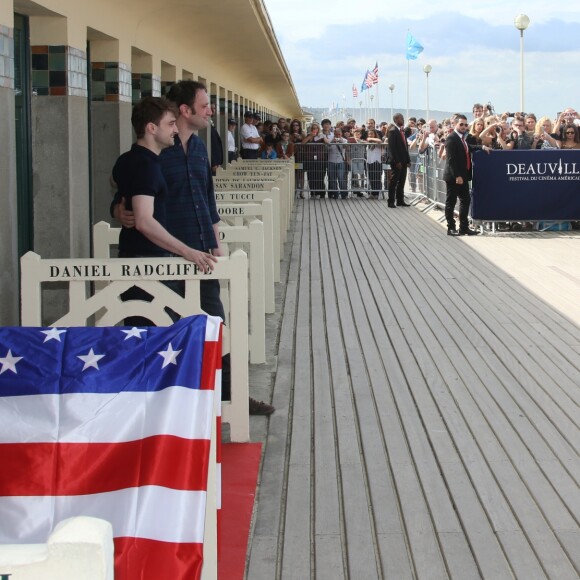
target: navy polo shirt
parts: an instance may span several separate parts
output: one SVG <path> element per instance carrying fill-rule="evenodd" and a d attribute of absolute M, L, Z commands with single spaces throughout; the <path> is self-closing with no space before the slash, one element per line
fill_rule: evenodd
<path fill-rule="evenodd" d="M 137 195 L 146 195 L 154 198 L 154 211 L 153 216 L 162 226 L 166 228 L 166 211 L 167 185 L 163 175 L 159 156 L 147 148 L 134 143 L 131 149 L 119 157 L 113 169 L 112 176 L 118 188 L 116 199 L 125 198 L 125 207 L 129 210 L 133 210 L 132 198 Z M 153 243 L 135 228 L 127 228 L 123 227 L 120 234 L 119 243 L 119 254 L 126 256 L 167 256 L 168 252 Z"/>
<path fill-rule="evenodd" d="M 161 167 L 169 192 L 166 200 L 167 228 L 170 233 L 188 246 L 197 250 L 206 251 L 218 247 L 213 227 L 220 219 L 217 210 L 211 170 L 206 147 L 201 139 L 193 133 L 187 142 L 187 152 L 184 148 L 178 134 L 174 140 L 174 146 L 164 149 L 160 155 Z"/>

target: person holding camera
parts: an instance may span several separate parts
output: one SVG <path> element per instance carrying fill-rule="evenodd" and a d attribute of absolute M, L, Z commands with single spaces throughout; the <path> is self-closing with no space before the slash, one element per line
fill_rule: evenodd
<path fill-rule="evenodd" d="M 329 197 L 335 199 L 342 197 L 343 199 L 347 198 L 348 194 L 347 182 L 345 170 L 346 157 L 347 153 L 343 144 L 348 142 L 343 136 L 342 128 L 336 127 L 328 149 L 328 183 Z"/>
<path fill-rule="evenodd" d="M 511 150 L 516 149 L 524 150 L 535 149 L 539 140 L 533 132 L 526 131 L 524 117 L 520 116 L 514 116 L 511 126 L 511 131 L 507 140 L 505 149 Z"/>
<path fill-rule="evenodd" d="M 563 132 L 564 128 L 567 124 L 577 124 L 580 117 L 576 111 L 572 108 L 566 108 L 563 112 L 557 113 L 557 119 L 555 124 L 553 130 L 558 136 L 559 140 L 563 140 L 564 136 Z"/>
<path fill-rule="evenodd" d="M 549 117 L 545 116 L 540 118 L 536 125 L 535 132 L 538 137 L 537 149 L 555 149 L 560 148 L 561 144 L 556 133 L 554 132 L 552 123 Z"/>
<path fill-rule="evenodd" d="M 327 151 L 326 144 L 330 141 L 320 132 L 320 125 L 317 123 L 312 123 L 310 127 L 310 131 L 303 141 L 305 146 L 304 153 L 305 160 L 304 165 L 308 180 L 311 198 L 326 198 L 326 192 L 324 180 L 326 172 L 327 162 Z"/>

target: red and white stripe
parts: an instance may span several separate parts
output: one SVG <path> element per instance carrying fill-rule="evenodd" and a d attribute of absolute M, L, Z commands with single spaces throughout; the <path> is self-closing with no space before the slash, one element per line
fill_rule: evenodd
<path fill-rule="evenodd" d="M 0 431 L 0 468 L 5 476 L 0 478 L 0 543 L 44 542 L 57 524 L 64 519 L 80 515 L 104 518 L 112 523 L 115 546 L 115 580 L 140 580 L 147 577 L 159 580 L 198 579 L 202 568 L 209 454 L 214 409 L 221 408 L 221 322 L 208 316 L 199 390 L 173 386 L 155 392 L 79 393 L 60 395 L 28 395 L 0 398 L 0 423 L 11 427 Z"/>

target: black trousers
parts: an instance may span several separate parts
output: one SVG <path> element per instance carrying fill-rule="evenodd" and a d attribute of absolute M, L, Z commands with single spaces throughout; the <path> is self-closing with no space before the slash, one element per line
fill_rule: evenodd
<path fill-rule="evenodd" d="M 391 178 L 388 189 L 388 203 L 404 203 L 404 190 L 408 168 L 406 164 L 401 164 L 401 168 L 397 168 L 396 163 L 391 163 Z"/>
<path fill-rule="evenodd" d="M 306 171 L 310 190 L 311 196 L 320 196 L 324 198 L 326 195 L 326 191 L 324 179 L 326 174 L 327 165 L 326 162 L 310 160 L 305 162 L 304 166 Z"/>
<path fill-rule="evenodd" d="M 471 199 L 469 188 L 469 183 L 466 179 L 463 184 L 459 185 L 452 181 L 446 181 L 446 196 L 445 215 L 448 229 L 456 229 L 456 222 L 454 216 L 454 211 L 457 200 L 459 199 L 459 220 L 460 230 L 467 230 L 469 225 L 468 217 Z"/>
<path fill-rule="evenodd" d="M 242 158 L 245 159 L 258 159 L 259 157 L 259 149 L 252 149 L 242 148 L 241 153 L 242 151 Z"/>
<path fill-rule="evenodd" d="M 218 316 L 225 322 L 225 312 L 220 297 L 220 287 L 219 280 L 200 281 L 200 306 L 203 311 L 212 316 Z M 222 358 L 222 400 L 230 400 L 231 396 L 231 382 L 230 355 L 228 354 Z M 152 301 L 152 296 L 142 289 L 134 285 L 120 296 L 123 301 L 138 300 L 142 300 L 148 302 Z M 126 326 L 137 327 L 154 325 L 151 321 L 143 317 L 129 317 L 124 320 Z M 181 296 L 184 297 L 184 283 L 181 281 L 168 281 L 163 283 Z M 168 308 L 166 310 L 174 322 L 178 320 L 180 316 Z"/>

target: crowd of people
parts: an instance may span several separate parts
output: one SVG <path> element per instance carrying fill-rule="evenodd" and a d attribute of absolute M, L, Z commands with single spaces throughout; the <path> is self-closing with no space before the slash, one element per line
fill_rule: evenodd
<path fill-rule="evenodd" d="M 287 159 L 293 156 L 297 163 L 296 178 L 297 192 L 302 198 L 308 190 L 312 198 L 344 198 L 353 196 L 377 199 L 382 192 L 388 198 L 389 206 L 404 205 L 403 190 L 407 181 L 412 192 L 424 192 L 423 178 L 424 156 L 428 152 L 446 159 L 445 141 L 456 129 L 457 115 L 441 120 L 410 117 L 405 124 L 402 114 L 396 114 L 391 123 L 383 122 L 377 124 L 373 118 L 360 125 L 353 119 L 337 122 L 334 127 L 329 119 L 312 123 L 304 132 L 301 121 L 281 118 L 276 121 L 262 120 L 259 114 L 247 112 L 240 132 L 241 154 L 243 158 Z M 465 137 L 467 143 L 495 149 L 580 149 L 580 117 L 573 108 L 566 109 L 553 118 L 523 112 L 495 114 L 492 106 L 476 103 L 473 107 L 473 117 L 468 123 L 468 131 Z M 229 137 L 233 143 L 233 131 Z"/>
<path fill-rule="evenodd" d="M 304 132 L 301 121 L 281 118 L 276 122 L 268 120 L 262 122 L 260 115 L 247 111 L 240 132 L 242 158 L 288 159 L 293 156 L 296 163 L 296 190 L 299 197 L 342 199 L 350 197 L 387 198 L 389 208 L 409 207 L 404 197 L 407 180 L 410 190 L 419 195 L 425 192 L 424 177 L 427 157 L 438 157 L 445 162 L 444 180 L 446 191 L 446 216 L 449 235 L 475 235 L 479 232 L 469 229 L 468 218 L 470 204 L 471 154 L 478 149 L 488 152 L 495 150 L 580 149 L 580 116 L 572 107 L 560 112 L 553 118 L 522 112 L 495 114 L 492 106 L 476 103 L 473 107 L 471 120 L 458 113 L 441 121 L 411 117 L 406 121 L 401 113 L 394 114 L 392 121 L 378 123 L 372 118 L 359 126 L 355 119 L 333 123 L 328 119 L 311 123 Z M 459 201 L 459 230 L 455 222 L 455 206 Z M 232 132 L 229 140 L 235 141 Z"/>

